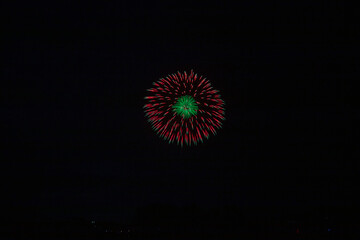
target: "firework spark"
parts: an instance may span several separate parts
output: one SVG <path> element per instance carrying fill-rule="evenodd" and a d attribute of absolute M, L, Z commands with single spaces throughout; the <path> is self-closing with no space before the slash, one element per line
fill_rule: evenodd
<path fill-rule="evenodd" d="M 187 72 L 172 74 L 153 83 L 154 87 L 148 89 L 149 95 L 145 97 L 147 102 L 144 106 L 146 116 L 154 129 L 159 135 L 170 143 L 175 141 L 182 146 L 185 142 L 188 145 L 196 145 L 199 141 L 203 142 L 203 139 L 209 137 L 210 133 L 216 135 L 216 130 L 222 127 L 222 122 L 225 118 L 224 102 L 220 97 L 219 91 L 214 89 L 206 78 L 200 77 L 192 71 L 188 76 Z"/>

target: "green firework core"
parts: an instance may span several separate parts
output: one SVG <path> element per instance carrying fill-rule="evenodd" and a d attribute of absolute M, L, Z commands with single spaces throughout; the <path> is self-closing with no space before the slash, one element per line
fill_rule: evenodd
<path fill-rule="evenodd" d="M 174 112 L 178 113 L 177 114 L 185 119 L 187 119 L 191 117 L 192 116 L 197 114 L 198 107 L 194 98 L 188 95 L 184 95 L 186 96 L 179 97 L 177 101 L 172 107 Z"/>

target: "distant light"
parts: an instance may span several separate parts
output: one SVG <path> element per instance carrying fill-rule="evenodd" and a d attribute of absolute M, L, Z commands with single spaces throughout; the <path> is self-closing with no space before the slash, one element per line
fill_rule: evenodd
<path fill-rule="evenodd" d="M 94 219 L 93 221 L 91 221 L 92 224 L 96 224 L 95 223 Z"/>
<path fill-rule="evenodd" d="M 330 228 L 328 228 L 328 232 L 332 231 L 332 229 Z"/>
<path fill-rule="evenodd" d="M 130 232 L 130 230 L 127 231 Z"/>

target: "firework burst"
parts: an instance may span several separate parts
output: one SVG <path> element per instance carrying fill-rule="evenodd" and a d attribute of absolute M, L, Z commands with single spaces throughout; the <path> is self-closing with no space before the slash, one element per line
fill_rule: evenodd
<path fill-rule="evenodd" d="M 200 140 L 202 143 L 204 138 L 208 138 L 211 132 L 214 136 L 217 129 L 221 128 L 224 117 L 224 101 L 220 98 L 219 91 L 215 90 L 207 79 L 200 76 L 191 71 L 189 75 L 185 72 L 181 73 L 172 74 L 153 83 L 154 87 L 148 90 L 149 96 L 145 96 L 146 102 L 144 107 L 146 116 L 154 129 L 159 135 L 170 143 L 176 142 L 182 146 L 185 142 L 188 145 L 196 145 Z"/>

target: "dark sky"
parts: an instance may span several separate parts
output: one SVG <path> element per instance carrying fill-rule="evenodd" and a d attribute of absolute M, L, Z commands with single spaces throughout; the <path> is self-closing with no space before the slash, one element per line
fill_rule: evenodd
<path fill-rule="evenodd" d="M 288 212 L 306 208 L 329 207 L 351 210 L 358 208 L 354 180 L 358 172 L 359 147 L 358 142 L 359 107 L 354 101 L 357 94 L 352 82 L 359 79 L 359 53 L 357 24 L 351 18 L 356 12 L 344 1 L 286 1 L 245 1 L 235 4 L 227 4 L 222 1 L 169 1 L 162 3 L 155 1 L 110 1 L 75 3 L 71 1 L 52 2 L 10 1 L 0 9 L 4 19 L 1 80 L 1 90 L 3 138 L 0 149 L 6 155 L 2 160 L 6 207 L 11 212 L 8 216 L 24 219 L 60 219 L 73 217 L 122 220 L 134 219 L 145 208 L 158 205 L 204 209 L 232 207 L 244 208 L 255 207 L 282 209 Z M 226 104 L 226 121 L 218 134 L 199 146 L 181 148 L 164 141 L 153 132 L 143 113 L 144 97 L 152 82 L 171 73 L 191 70 L 210 79 L 214 87 L 219 90 Z"/>

